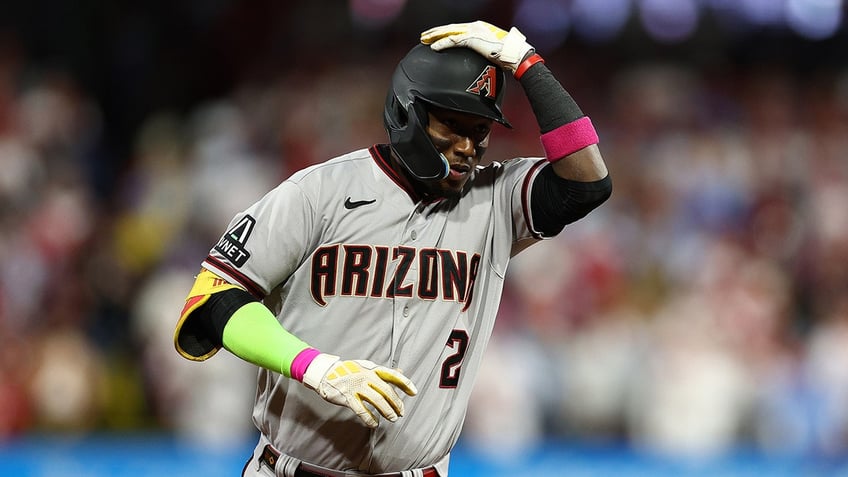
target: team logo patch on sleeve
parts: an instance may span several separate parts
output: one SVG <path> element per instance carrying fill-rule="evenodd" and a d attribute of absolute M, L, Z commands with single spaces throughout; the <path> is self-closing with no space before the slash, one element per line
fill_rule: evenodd
<path fill-rule="evenodd" d="M 225 233 L 213 248 L 231 261 L 230 262 L 237 267 L 243 266 L 249 258 L 250 254 L 245 247 L 247 241 L 256 223 L 253 217 L 247 215 L 242 218 L 229 230 Z"/>

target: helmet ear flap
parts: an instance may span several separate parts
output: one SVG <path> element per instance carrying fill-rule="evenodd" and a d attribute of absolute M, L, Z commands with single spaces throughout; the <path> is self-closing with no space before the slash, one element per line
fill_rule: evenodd
<path fill-rule="evenodd" d="M 441 180 L 449 175 L 449 163 L 443 154 L 436 149 L 426 131 L 428 120 L 427 112 L 421 101 L 414 99 L 403 113 L 407 120 L 403 128 L 387 127 L 392 149 L 406 169 L 416 178 L 420 180 Z"/>
<path fill-rule="evenodd" d="M 406 127 L 408 120 L 408 115 L 406 110 L 403 106 L 393 90 L 390 89 L 387 96 L 384 112 L 384 123 L 387 128 L 394 128 L 396 129 Z"/>
<path fill-rule="evenodd" d="M 403 108 L 399 101 L 395 100 L 394 108 L 396 111 L 395 115 L 399 123 L 405 126 L 408 124 L 409 118 L 406 108 Z"/>

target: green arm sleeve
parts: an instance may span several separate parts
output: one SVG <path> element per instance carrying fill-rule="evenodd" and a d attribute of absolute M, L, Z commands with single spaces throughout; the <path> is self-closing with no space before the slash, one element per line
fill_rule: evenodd
<path fill-rule="evenodd" d="M 310 346 L 284 329 L 273 315 L 261 302 L 251 302 L 240 307 L 230 318 L 224 327 L 222 340 L 225 348 L 237 356 L 251 363 L 276 372 L 280 372 L 287 377 L 291 377 L 291 366 L 296 356 Z"/>

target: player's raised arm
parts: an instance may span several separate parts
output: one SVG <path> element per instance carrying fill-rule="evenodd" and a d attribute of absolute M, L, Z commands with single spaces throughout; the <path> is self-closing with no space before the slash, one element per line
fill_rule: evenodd
<path fill-rule="evenodd" d="M 435 50 L 456 47 L 472 49 L 512 74 L 521 83 L 537 120 L 546 157 L 552 165 L 543 169 L 534 182 L 531 206 L 535 224 L 548 236 L 556 234 L 566 225 L 583 217 L 606 200 L 611 195 L 612 183 L 598 146 L 598 136 L 591 121 L 545 65 L 544 60 L 526 40 L 525 36 L 514 27 L 507 31 L 482 21 L 453 24 L 433 28 L 421 33 L 421 41 Z"/>
<path fill-rule="evenodd" d="M 377 427 L 379 421 L 364 404 L 369 403 L 386 419 L 394 421 L 404 414 L 403 402 L 392 387 L 397 387 L 410 396 L 418 393 L 413 383 L 397 370 L 387 368 L 366 360 L 342 360 L 338 356 L 322 353 L 293 335 L 283 328 L 269 309 L 241 287 L 231 284 L 204 268 L 199 274 L 188 296 L 175 331 L 174 340 L 177 352 L 189 360 L 202 361 L 211 357 L 222 347 L 244 360 L 302 382 L 329 402 L 352 409 L 367 427 Z"/>

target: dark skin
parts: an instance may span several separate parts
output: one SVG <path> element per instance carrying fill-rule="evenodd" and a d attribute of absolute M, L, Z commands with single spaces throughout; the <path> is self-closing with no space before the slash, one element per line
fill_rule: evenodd
<path fill-rule="evenodd" d="M 493 120 L 481 116 L 433 107 L 428 112 L 427 132 L 437 151 L 444 155 L 450 166 L 449 176 L 443 179 L 432 181 L 411 181 L 427 196 L 454 199 L 460 197 L 464 188 L 474 178 L 474 171 L 485 153 L 488 146 Z M 575 181 L 590 182 L 603 179 L 608 172 L 597 145 L 591 145 L 566 156 L 552 164 L 554 171 L 559 177 Z M 392 161 L 397 171 L 406 172 L 394 156 Z"/>

